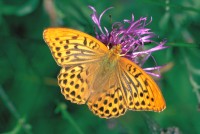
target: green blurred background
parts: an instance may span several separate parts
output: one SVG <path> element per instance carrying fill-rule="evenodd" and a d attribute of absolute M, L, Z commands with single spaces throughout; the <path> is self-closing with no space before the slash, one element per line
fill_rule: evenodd
<path fill-rule="evenodd" d="M 200 134 L 200 53 L 199 45 L 200 39 L 200 0 L 178 0 L 174 1 L 170 0 L 160 0 L 156 1 L 152 0 L 89 0 L 20 0 L 16 1 L 10 0 L 1 0 L 0 3 L 0 133 L 15 134 L 52 134 L 56 133 L 61 134 L 107 134 L 105 133 L 114 134 L 177 134 L 181 133 L 186 134 Z M 159 36 L 158 42 L 165 38 L 169 41 L 167 44 L 170 48 L 155 53 L 154 56 L 158 65 L 166 65 L 162 71 L 162 78 L 157 81 L 162 91 L 167 103 L 167 107 L 162 113 L 146 112 L 138 112 L 128 111 L 125 115 L 115 119 L 108 120 L 99 118 L 92 113 L 86 105 L 77 105 L 65 100 L 61 94 L 56 79 L 60 69 L 56 64 L 49 50 L 48 46 L 44 43 L 42 35 L 44 29 L 53 26 L 63 26 L 77 29 L 85 32 L 94 35 L 93 26 L 90 16 L 92 12 L 87 5 L 93 5 L 99 13 L 111 6 L 115 7 L 103 17 L 103 22 L 105 26 L 110 26 L 110 22 L 109 13 L 112 17 L 112 22 L 130 19 L 132 12 L 137 20 L 142 17 L 152 17 L 153 21 L 148 27 Z M 154 62 L 148 62 L 146 66 L 155 66 Z"/>

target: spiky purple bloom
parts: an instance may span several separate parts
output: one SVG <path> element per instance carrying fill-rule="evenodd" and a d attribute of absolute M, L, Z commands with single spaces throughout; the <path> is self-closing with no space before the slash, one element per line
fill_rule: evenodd
<path fill-rule="evenodd" d="M 150 23 L 151 23 L 152 19 L 147 23 L 147 17 L 142 17 L 138 20 L 136 20 L 135 22 L 133 14 L 131 20 L 124 19 L 123 22 L 116 22 L 112 24 L 112 28 L 110 32 L 109 32 L 107 28 L 105 26 L 102 30 L 101 21 L 101 19 L 105 12 L 113 7 L 108 8 L 105 10 L 99 15 L 97 13 L 94 7 L 90 6 L 88 7 L 94 12 L 90 15 L 93 21 L 97 26 L 100 31 L 100 33 L 98 33 L 95 29 L 96 38 L 106 45 L 110 48 L 111 48 L 116 45 L 121 44 L 122 48 L 122 55 L 127 58 L 138 64 L 141 68 L 143 65 L 150 56 L 154 59 L 151 53 L 160 50 L 167 48 L 168 47 L 163 45 L 166 43 L 166 40 L 162 40 L 164 41 L 158 43 L 158 42 L 153 41 L 152 38 L 156 36 L 155 35 L 154 33 L 150 31 L 151 29 L 145 27 Z M 142 68 L 149 74 L 158 77 L 161 75 L 153 73 L 154 70 L 158 70 L 162 67 L 160 66 L 155 66 L 157 67 Z M 144 44 L 148 44 L 146 43 L 153 43 L 157 45 L 153 48 L 147 49 L 146 50 Z"/>

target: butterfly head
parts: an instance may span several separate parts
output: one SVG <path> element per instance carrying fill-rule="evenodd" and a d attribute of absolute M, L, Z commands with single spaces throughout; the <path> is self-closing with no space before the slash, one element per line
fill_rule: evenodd
<path fill-rule="evenodd" d="M 110 52 L 115 55 L 120 55 L 122 51 L 121 46 L 121 44 L 117 44 L 119 45 L 113 46 L 110 50 Z"/>
<path fill-rule="evenodd" d="M 121 46 L 120 44 L 117 45 L 112 47 L 109 52 L 108 55 L 109 60 L 110 58 L 110 61 L 117 61 L 119 58 L 122 51 Z"/>

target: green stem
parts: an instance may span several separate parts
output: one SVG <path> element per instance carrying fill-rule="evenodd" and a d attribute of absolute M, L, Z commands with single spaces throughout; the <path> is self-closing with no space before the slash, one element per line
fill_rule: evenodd
<path fill-rule="evenodd" d="M 25 119 L 21 117 L 19 113 L 17 111 L 13 104 L 10 100 L 9 98 L 4 91 L 4 90 L 0 84 L 0 97 L 4 103 L 5 105 L 13 116 L 17 119 L 18 123 L 14 129 L 10 132 L 6 132 L 5 134 L 16 134 L 20 132 L 21 128 L 26 132 L 24 133 L 31 134 L 30 128 L 31 129 L 30 125 L 26 123 Z"/>
<path fill-rule="evenodd" d="M 69 121 L 74 128 L 75 128 L 78 133 L 79 134 L 84 134 L 80 128 L 73 119 L 67 111 L 66 109 L 67 109 L 66 105 L 63 103 L 59 103 L 57 109 L 56 107 L 56 112 L 59 112 L 60 111 L 62 115 L 63 118 Z"/>

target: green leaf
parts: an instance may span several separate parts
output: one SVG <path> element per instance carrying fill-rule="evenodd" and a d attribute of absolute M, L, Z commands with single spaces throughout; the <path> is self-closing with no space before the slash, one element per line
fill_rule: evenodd
<path fill-rule="evenodd" d="M 0 9 L 2 13 L 2 14 L 7 15 L 25 16 L 26 15 L 32 13 L 37 7 L 40 1 L 38 0 L 28 0 L 14 1 L 10 2 L 12 1 L 6 1 L 4 0 L 4 2 L 1 1 L 0 4 Z"/>

